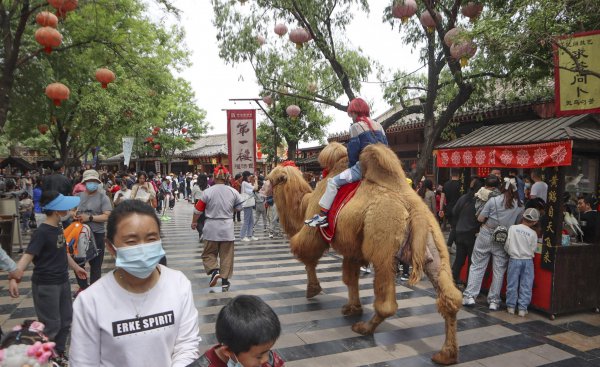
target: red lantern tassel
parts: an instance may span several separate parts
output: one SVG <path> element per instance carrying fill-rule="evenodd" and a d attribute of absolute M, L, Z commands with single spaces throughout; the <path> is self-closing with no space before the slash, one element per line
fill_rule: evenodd
<path fill-rule="evenodd" d="M 48 46 L 46 46 L 44 50 L 46 52 L 44 53 L 51 54 L 52 50 L 52 47 Z"/>
<path fill-rule="evenodd" d="M 59 99 L 54 99 L 53 101 L 55 106 L 61 106 L 61 100 Z"/>
<path fill-rule="evenodd" d="M 103 89 L 106 89 L 108 84 L 106 83 L 101 83 Z"/>

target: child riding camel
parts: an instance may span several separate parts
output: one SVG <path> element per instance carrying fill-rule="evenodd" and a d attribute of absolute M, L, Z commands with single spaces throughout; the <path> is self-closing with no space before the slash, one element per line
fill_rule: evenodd
<path fill-rule="evenodd" d="M 319 202 L 321 208 L 320 212 L 313 217 L 305 221 L 305 224 L 312 227 L 328 227 L 327 215 L 335 198 L 339 188 L 343 185 L 361 180 L 362 176 L 359 159 L 360 154 L 365 147 L 371 144 L 382 143 L 388 146 L 388 142 L 383 127 L 377 122 L 370 118 L 370 110 L 368 105 L 362 98 L 354 98 L 349 105 L 347 111 L 353 122 L 350 128 L 350 137 L 347 148 L 348 152 L 349 168 L 345 170 L 338 175 L 328 179 L 326 190 Z"/>

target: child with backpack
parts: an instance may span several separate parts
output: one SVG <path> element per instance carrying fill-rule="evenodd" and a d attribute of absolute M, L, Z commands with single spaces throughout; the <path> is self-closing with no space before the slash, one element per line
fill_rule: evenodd
<path fill-rule="evenodd" d="M 69 335 L 72 317 L 72 303 L 68 269 L 70 267 L 74 270 L 78 278 L 87 279 L 87 273 L 67 253 L 66 243 L 61 222 L 69 218 L 69 211 L 79 205 L 80 198 L 71 196 L 64 196 L 55 191 L 45 191 L 42 195 L 41 201 L 42 209 L 46 215 L 46 219 L 33 233 L 29 245 L 17 265 L 18 271 L 22 273 L 32 261 L 34 265 L 33 274 L 31 278 L 32 286 L 33 301 L 38 320 L 46 325 L 45 332 L 49 339 L 55 342 L 59 361 L 68 362 L 65 352 L 67 339 Z M 14 298 L 19 297 L 19 291 L 16 279 L 11 279 L 9 289 L 10 295 Z"/>
<path fill-rule="evenodd" d="M 219 344 L 206 351 L 204 355 L 187 367 L 222 367 L 233 366 L 256 367 L 279 367 L 284 366 L 285 362 L 275 351 L 271 350 L 281 333 L 281 327 L 279 319 L 270 306 L 256 296 L 241 295 L 232 299 L 220 310 L 216 322 L 216 337 Z"/>

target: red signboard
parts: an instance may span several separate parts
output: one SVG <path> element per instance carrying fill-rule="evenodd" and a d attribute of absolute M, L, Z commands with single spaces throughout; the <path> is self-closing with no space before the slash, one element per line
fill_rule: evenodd
<path fill-rule="evenodd" d="M 570 166 L 572 159 L 572 141 L 568 141 L 523 145 L 493 146 L 473 147 L 450 149 L 438 149 L 436 162 L 438 167 L 465 167 L 530 168 L 561 166 Z"/>
<path fill-rule="evenodd" d="M 254 174 L 256 167 L 256 110 L 227 110 L 228 155 L 229 159 L 229 169 L 232 175 L 248 171 Z"/>

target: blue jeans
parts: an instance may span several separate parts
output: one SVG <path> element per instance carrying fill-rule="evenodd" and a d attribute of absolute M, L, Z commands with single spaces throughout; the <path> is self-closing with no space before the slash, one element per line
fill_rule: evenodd
<path fill-rule="evenodd" d="M 343 171 L 339 174 L 333 177 L 328 179 L 326 190 L 319 202 L 320 207 L 324 209 L 330 209 L 340 187 L 346 184 L 358 181 L 362 179 L 362 174 L 359 161 L 353 166 Z"/>
<path fill-rule="evenodd" d="M 531 301 L 534 276 L 534 265 L 532 259 L 514 259 L 510 258 L 508 265 L 507 282 L 506 301 L 507 307 L 516 308 L 517 304 L 519 310 L 527 310 L 528 307 Z"/>
<path fill-rule="evenodd" d="M 253 235 L 253 229 L 254 225 L 253 218 L 253 211 L 254 211 L 253 207 L 245 207 L 247 208 L 243 208 L 244 218 L 243 217 L 243 222 L 240 233 L 240 238 L 248 237 L 252 237 Z"/>

